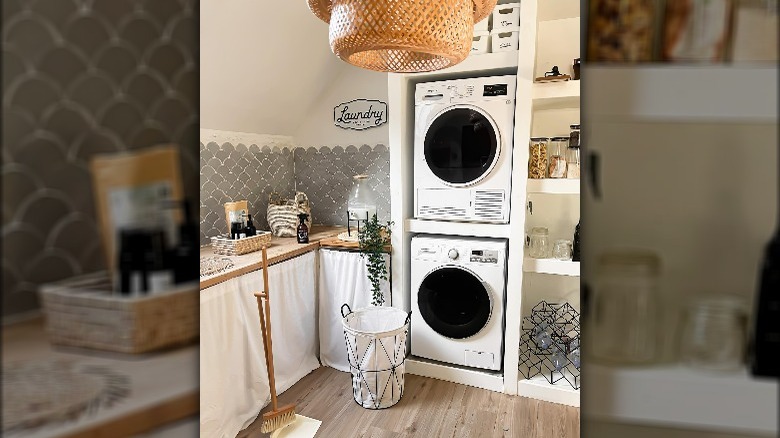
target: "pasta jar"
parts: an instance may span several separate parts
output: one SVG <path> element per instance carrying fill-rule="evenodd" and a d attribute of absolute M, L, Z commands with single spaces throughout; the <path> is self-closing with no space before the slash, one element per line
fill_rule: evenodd
<path fill-rule="evenodd" d="M 566 165 L 565 152 L 568 146 L 569 137 L 560 136 L 551 138 L 548 150 L 548 172 L 547 176 L 550 178 L 566 178 Z"/>
<path fill-rule="evenodd" d="M 657 0 L 596 0 L 589 2 L 590 8 L 588 12 L 589 19 L 587 36 L 587 62 L 646 62 L 652 60 L 655 40 L 656 4 Z"/>
<path fill-rule="evenodd" d="M 592 336 L 590 350 L 594 359 L 615 363 L 639 364 L 652 362 L 658 358 L 659 342 L 657 322 L 660 318 L 658 302 L 658 279 L 660 271 L 660 259 L 653 253 L 641 251 L 611 252 L 600 257 L 597 269 L 597 277 L 594 292 L 592 318 L 589 322 L 588 336 Z"/>
<path fill-rule="evenodd" d="M 531 231 L 529 254 L 530 257 L 539 259 L 548 258 L 550 253 L 549 234 L 547 227 L 534 227 Z"/>
<path fill-rule="evenodd" d="M 530 139 L 529 162 L 529 168 L 528 170 L 529 178 L 534 179 L 541 179 L 546 177 L 548 162 L 547 151 L 549 138 L 545 137 L 533 137 Z"/>

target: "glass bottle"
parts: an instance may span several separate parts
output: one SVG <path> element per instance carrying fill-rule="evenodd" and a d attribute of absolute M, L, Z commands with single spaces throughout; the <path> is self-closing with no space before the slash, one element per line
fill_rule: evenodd
<path fill-rule="evenodd" d="M 253 223 L 251 214 L 248 215 L 247 223 L 245 229 L 245 233 L 247 237 L 255 236 L 257 234 L 256 232 L 256 228 Z"/>
<path fill-rule="evenodd" d="M 560 136 L 551 138 L 548 150 L 548 157 L 549 161 L 548 168 L 548 178 L 566 178 L 566 165 L 565 152 L 568 146 L 569 137 Z"/>
<path fill-rule="evenodd" d="M 303 213 L 298 214 L 300 222 L 297 228 L 297 242 L 300 244 L 309 243 L 309 231 L 308 227 L 305 222 L 309 214 Z"/>
<path fill-rule="evenodd" d="M 588 334 L 591 338 L 589 350 L 594 359 L 612 363 L 631 364 L 650 363 L 657 359 L 659 347 L 657 322 L 661 317 L 657 300 L 660 259 L 653 253 L 642 251 L 625 251 L 608 253 L 601 256 L 598 264 L 592 316 L 588 326 Z"/>
<path fill-rule="evenodd" d="M 354 184 L 349 197 L 347 206 L 348 218 L 348 235 L 352 236 L 352 226 L 356 224 L 358 231 L 363 223 L 377 214 L 377 203 L 375 195 L 368 185 L 368 175 L 362 174 L 353 176 Z"/>
<path fill-rule="evenodd" d="M 550 253 L 549 234 L 547 227 L 534 227 L 531 231 L 531 240 L 529 252 L 529 257 L 539 259 L 548 258 Z"/>

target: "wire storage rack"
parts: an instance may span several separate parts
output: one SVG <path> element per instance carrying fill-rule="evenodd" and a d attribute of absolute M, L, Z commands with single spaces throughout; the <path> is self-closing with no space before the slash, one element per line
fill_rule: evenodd
<path fill-rule="evenodd" d="M 523 318 L 522 322 L 518 370 L 525 379 L 531 379 L 541 374 L 552 385 L 564 380 L 575 389 L 580 389 L 580 313 L 568 303 L 549 303 L 545 301 L 541 301 L 532 308 L 531 315 Z"/>

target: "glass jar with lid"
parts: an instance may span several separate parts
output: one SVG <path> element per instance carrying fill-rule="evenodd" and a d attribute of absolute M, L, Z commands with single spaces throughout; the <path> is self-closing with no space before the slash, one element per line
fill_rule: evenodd
<path fill-rule="evenodd" d="M 566 178 L 566 160 L 565 155 L 568 145 L 569 137 L 559 136 L 557 137 L 551 137 L 548 149 L 548 158 L 549 162 L 548 167 L 548 178 Z"/>
<path fill-rule="evenodd" d="M 549 138 L 545 137 L 533 137 L 530 139 L 529 150 L 529 162 L 528 177 L 532 179 L 541 179 L 546 178 L 547 174 L 548 158 L 547 153 Z"/>
<path fill-rule="evenodd" d="M 348 235 L 352 235 L 352 226 L 357 226 L 358 232 L 361 227 L 377 213 L 377 203 L 375 194 L 368 185 L 368 175 L 361 174 L 353 176 L 354 184 L 347 203 L 348 227 Z"/>
<path fill-rule="evenodd" d="M 580 179 L 580 124 L 573 124 L 569 126 L 571 130 L 569 137 L 568 147 L 566 151 L 566 178 L 573 179 Z"/>
<path fill-rule="evenodd" d="M 680 353 L 683 360 L 694 368 L 720 371 L 734 371 L 740 369 L 744 363 L 747 334 L 747 310 L 746 305 L 740 297 L 725 295 L 715 295 L 708 297 L 701 297 L 693 301 L 688 310 L 685 321 Z"/>
<path fill-rule="evenodd" d="M 531 231 L 529 253 L 529 257 L 540 259 L 550 257 L 550 252 L 549 233 L 547 227 L 534 227 Z"/>
<path fill-rule="evenodd" d="M 598 261 L 597 274 L 594 291 L 594 305 L 588 330 L 591 341 L 589 349 L 594 359 L 606 362 L 625 364 L 639 364 L 652 362 L 658 358 L 659 342 L 657 322 L 660 318 L 658 300 L 658 279 L 660 272 L 660 259 L 655 253 L 644 251 L 617 251 L 602 255 Z"/>

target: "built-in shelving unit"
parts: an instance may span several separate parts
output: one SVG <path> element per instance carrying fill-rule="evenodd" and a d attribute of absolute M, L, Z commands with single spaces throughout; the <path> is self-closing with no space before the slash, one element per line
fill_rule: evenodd
<path fill-rule="evenodd" d="M 390 167 L 391 215 L 394 226 L 391 238 L 393 247 L 392 264 L 393 301 L 406 310 L 410 310 L 410 241 L 414 234 L 442 234 L 499 238 L 508 239 L 507 296 L 505 306 L 505 349 L 502 372 L 493 373 L 464 368 L 413 357 L 408 359 L 407 373 L 433 377 L 463 384 L 575 406 L 579 406 L 579 391 L 571 389 L 568 383 L 548 384 L 542 377 L 522 381 L 518 368 L 521 320 L 523 315 L 524 275 L 560 275 L 564 283 L 579 273 L 579 264 L 549 260 L 528 263 L 528 270 L 515 268 L 525 266 L 526 207 L 530 194 L 559 195 L 579 205 L 571 195 L 579 196 L 579 180 L 528 180 L 528 141 L 531 136 L 534 111 L 545 110 L 546 116 L 555 118 L 557 109 L 579 111 L 580 81 L 535 84 L 537 27 L 541 16 L 545 21 L 579 16 L 579 2 L 571 0 L 551 2 L 524 0 L 520 4 L 520 50 L 471 56 L 460 64 L 444 70 L 422 73 L 388 75 Z M 510 215 L 508 224 L 475 224 L 414 219 L 414 93 L 416 84 L 431 81 L 500 75 L 517 75 L 512 158 L 512 189 L 510 197 Z M 568 134 L 568 121 L 557 124 L 567 129 L 554 134 Z M 578 44 L 570 39 L 565 44 Z M 571 61 L 561 59 L 560 63 Z M 529 309 L 536 303 L 529 303 Z"/>
<path fill-rule="evenodd" d="M 777 433 L 778 394 L 779 388 L 777 380 L 752 378 L 745 370 L 734 373 L 721 373 L 696 370 L 679 365 L 670 365 L 646 368 L 614 368 L 588 363 L 585 371 L 589 384 L 602 389 L 598 391 L 586 391 L 584 402 L 588 404 L 588 413 L 591 418 L 608 421 L 639 423 L 655 425 L 670 425 L 683 428 L 710 429 L 756 434 Z"/>
<path fill-rule="evenodd" d="M 563 194 L 580 195 L 580 179 L 529 179 L 527 183 L 527 191 L 530 193 Z"/>
<path fill-rule="evenodd" d="M 572 276 L 580 276 L 580 263 L 573 261 L 563 261 L 551 258 L 545 259 L 536 259 L 528 257 L 524 259 L 523 270 L 526 272 L 555 275 Z"/>
<path fill-rule="evenodd" d="M 502 238 L 508 238 L 510 229 L 508 224 L 486 224 L 451 222 L 431 220 L 408 219 L 406 229 L 409 232 L 416 233 L 441 234 L 445 235 L 464 236 Z"/>

